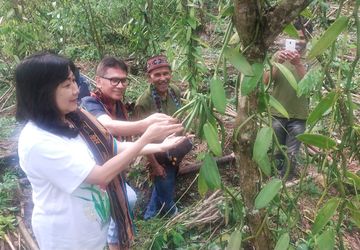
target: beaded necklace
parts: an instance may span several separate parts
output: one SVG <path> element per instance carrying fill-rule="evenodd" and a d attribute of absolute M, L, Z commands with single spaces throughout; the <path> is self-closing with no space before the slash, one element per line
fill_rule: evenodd
<path fill-rule="evenodd" d="M 161 102 L 161 98 L 156 89 L 153 85 L 150 85 L 152 97 L 155 103 L 156 108 L 159 113 L 164 113 L 162 107 Z M 179 109 L 181 106 L 179 99 L 177 98 L 173 89 L 169 87 L 168 90 L 168 94 L 174 102 L 176 106 L 176 109 Z"/>

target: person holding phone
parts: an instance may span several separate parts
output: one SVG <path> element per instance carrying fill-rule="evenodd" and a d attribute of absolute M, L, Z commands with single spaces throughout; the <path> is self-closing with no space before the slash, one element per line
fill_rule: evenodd
<path fill-rule="evenodd" d="M 287 111 L 289 115 L 289 119 L 285 117 L 275 109 L 270 110 L 273 117 L 272 124 L 273 129 L 280 144 L 287 147 L 287 155 L 290 162 L 289 173 L 286 179 L 290 180 L 298 176 L 297 165 L 297 157 L 301 143 L 296 138 L 297 135 L 302 134 L 305 130 L 305 126 L 309 111 L 309 99 L 305 96 L 297 96 L 297 93 L 287 80 L 285 76 L 274 66 L 271 73 L 271 78 L 273 82 L 273 88 L 272 95 L 276 100 L 280 102 Z M 281 49 L 274 54 L 273 61 L 282 64 L 290 70 L 298 83 L 305 75 L 307 70 L 305 64 L 301 58 L 305 50 L 306 46 L 305 33 L 312 33 L 312 25 L 309 21 L 305 26 L 304 20 L 299 18 L 294 24 L 294 25 L 298 32 L 299 40 L 285 39 L 285 49 Z M 285 175 L 287 168 L 285 158 L 279 151 L 275 156 L 276 164 L 281 176 Z M 270 72 L 268 71 L 264 73 L 263 80 L 265 84 L 269 84 L 270 76 Z"/>

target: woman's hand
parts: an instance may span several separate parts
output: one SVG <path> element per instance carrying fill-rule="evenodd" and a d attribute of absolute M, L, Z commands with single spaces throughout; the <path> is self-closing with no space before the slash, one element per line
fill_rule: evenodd
<path fill-rule="evenodd" d="M 173 121 L 166 121 L 154 123 L 148 127 L 144 133 L 141 137 L 141 138 L 145 139 L 147 143 L 161 141 L 165 138 L 172 134 L 178 133 L 182 131 L 184 129 L 181 123 L 173 123 Z"/>
<path fill-rule="evenodd" d="M 174 118 L 165 114 L 161 113 L 155 113 L 147 117 L 142 121 L 144 121 L 146 125 L 145 124 L 145 129 L 149 127 L 151 125 L 158 122 L 163 122 L 167 121 L 171 123 L 177 123 L 177 119 Z"/>
<path fill-rule="evenodd" d="M 163 153 L 164 152 L 174 147 L 175 147 L 183 142 L 183 141 L 188 138 L 185 136 L 177 136 L 171 135 L 167 137 L 166 137 L 163 142 L 159 144 L 160 149 Z"/>

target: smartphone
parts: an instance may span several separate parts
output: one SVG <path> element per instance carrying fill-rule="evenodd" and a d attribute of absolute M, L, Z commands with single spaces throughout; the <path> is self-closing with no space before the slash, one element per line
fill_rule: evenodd
<path fill-rule="evenodd" d="M 296 51 L 296 40 L 292 39 L 286 39 L 285 42 L 285 49 L 291 51 Z"/>

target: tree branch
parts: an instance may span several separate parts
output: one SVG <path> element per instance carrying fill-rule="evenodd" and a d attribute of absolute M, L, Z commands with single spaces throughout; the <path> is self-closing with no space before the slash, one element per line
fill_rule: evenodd
<path fill-rule="evenodd" d="M 264 38 L 265 47 L 269 47 L 280 33 L 282 32 L 284 28 L 296 18 L 313 0 L 283 0 L 267 13 L 266 13 L 264 17 L 265 21 Z"/>

